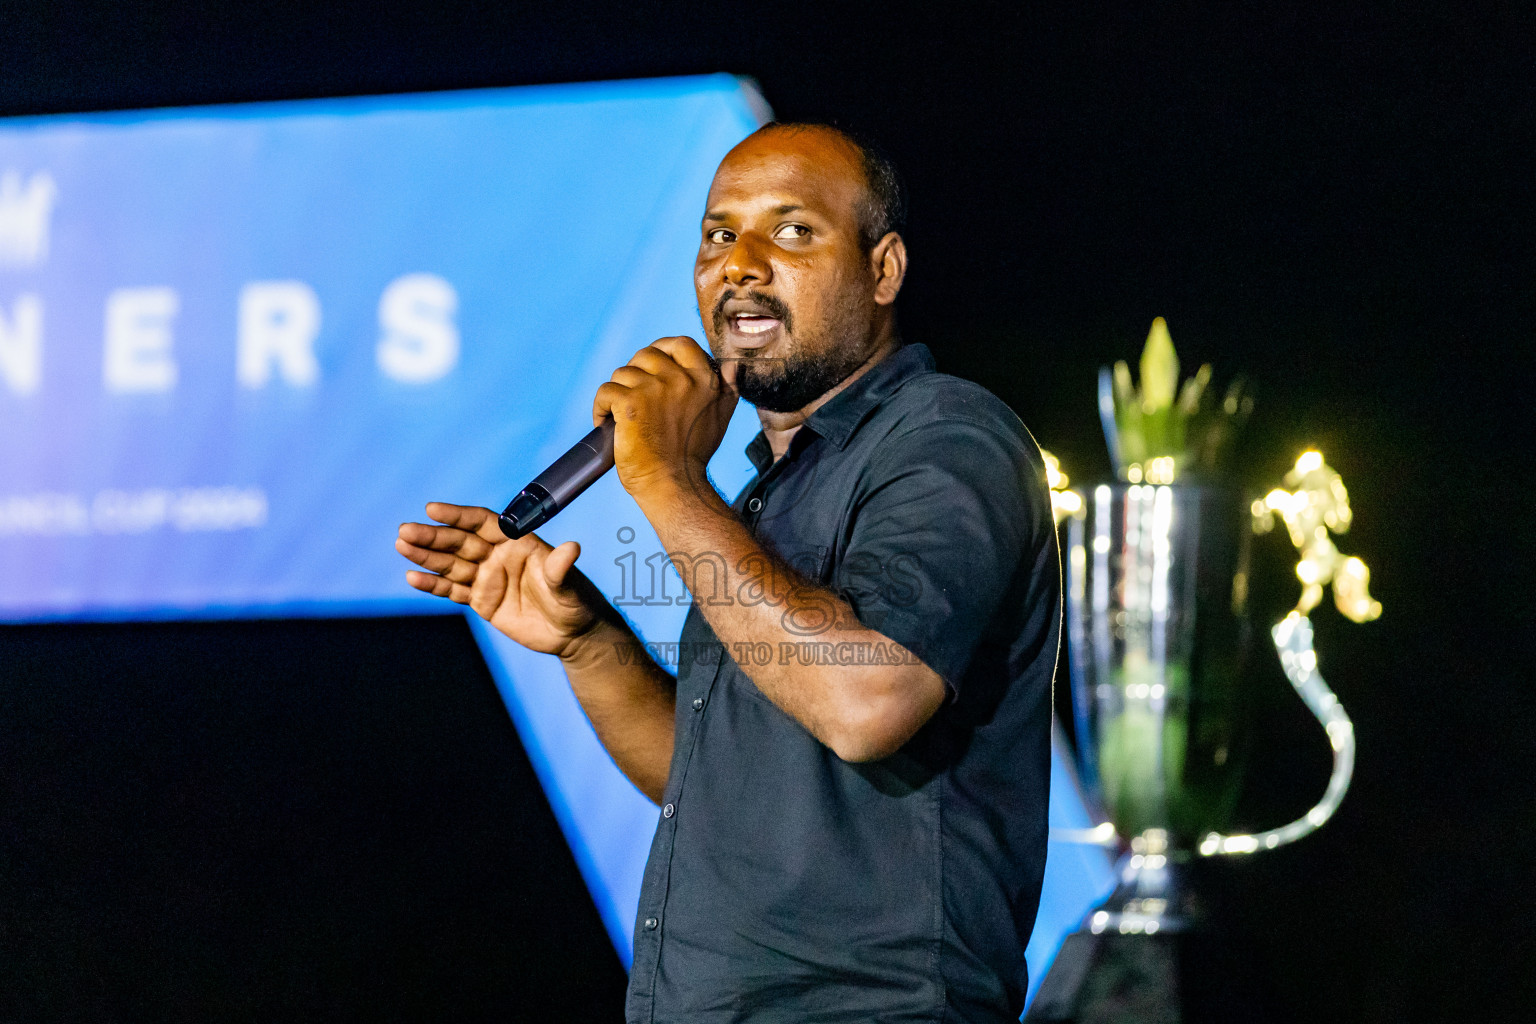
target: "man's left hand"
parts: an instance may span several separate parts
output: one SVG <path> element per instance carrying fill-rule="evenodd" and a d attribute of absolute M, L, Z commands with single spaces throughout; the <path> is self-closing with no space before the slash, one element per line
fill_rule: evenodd
<path fill-rule="evenodd" d="M 680 485 L 701 494 L 710 489 L 704 469 L 720 443 L 738 398 L 722 379 L 707 353 L 689 337 L 663 338 L 641 350 L 598 389 L 592 413 L 595 425 L 611 414 L 615 421 L 615 462 L 623 486 L 636 500 Z"/>

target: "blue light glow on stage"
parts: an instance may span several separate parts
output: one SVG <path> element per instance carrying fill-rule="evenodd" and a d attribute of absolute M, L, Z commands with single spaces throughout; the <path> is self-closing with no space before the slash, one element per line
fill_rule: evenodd
<path fill-rule="evenodd" d="M 497 507 L 590 426 L 590 395 L 633 351 L 660 336 L 700 333 L 690 277 L 703 198 L 718 159 L 764 118 L 766 107 L 748 84 L 723 76 L 0 120 L 0 559 L 0 620 L 23 621 L 442 613 L 459 608 L 407 588 L 394 530 L 431 499 Z M 640 876 L 657 813 L 603 754 L 553 659 L 529 654 L 469 617 L 614 942 L 627 964 Z M 659 550 L 642 516 L 610 474 L 542 534 L 583 543 L 582 567 L 605 589 L 618 590 L 619 560 Z M 1108 888 L 1109 868 L 1100 851 L 1054 847 L 1030 971 L 1036 984 L 1061 937 Z M 757 423 L 743 406 L 711 470 L 722 490 L 733 495 L 751 475 L 743 450 Z M 625 609 L 650 640 L 676 639 L 685 608 L 663 601 Z M 1056 824 L 1088 825 L 1071 785 L 1052 787 Z"/>

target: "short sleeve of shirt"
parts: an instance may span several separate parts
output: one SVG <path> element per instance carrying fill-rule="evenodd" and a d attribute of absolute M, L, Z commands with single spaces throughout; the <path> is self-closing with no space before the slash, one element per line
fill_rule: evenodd
<path fill-rule="evenodd" d="M 1022 560 L 1033 566 L 1037 547 L 1048 537 L 1050 518 L 1042 468 L 1023 426 L 941 418 L 881 440 L 857 496 L 848 544 L 835 584 L 863 624 L 908 649 L 944 679 L 953 696 L 960 696 L 961 680 L 999 605 L 1008 595 Z"/>

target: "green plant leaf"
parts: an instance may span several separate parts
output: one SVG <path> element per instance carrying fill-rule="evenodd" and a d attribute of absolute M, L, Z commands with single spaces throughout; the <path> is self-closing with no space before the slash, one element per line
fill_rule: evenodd
<path fill-rule="evenodd" d="M 1195 415 L 1199 410 L 1212 375 L 1212 365 L 1207 363 L 1201 366 L 1194 377 L 1185 382 L 1180 392 L 1178 403 L 1179 410 L 1186 417 Z"/>
<path fill-rule="evenodd" d="M 1179 362 L 1165 320 L 1158 316 L 1152 323 L 1141 358 L 1141 395 L 1143 410 L 1149 414 L 1169 409 L 1173 404 L 1179 382 Z"/>
<path fill-rule="evenodd" d="M 1113 374 L 1114 394 L 1117 407 L 1124 408 L 1138 403 L 1136 392 L 1128 365 L 1123 359 L 1114 363 Z"/>

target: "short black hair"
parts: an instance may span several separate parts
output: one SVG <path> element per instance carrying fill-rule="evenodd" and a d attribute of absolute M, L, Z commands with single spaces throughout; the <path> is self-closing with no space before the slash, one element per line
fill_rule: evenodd
<path fill-rule="evenodd" d="M 763 125 L 763 129 L 797 131 L 822 130 L 837 135 L 859 152 L 866 185 L 866 194 L 859 211 L 860 240 L 863 248 L 869 252 L 888 232 L 899 232 L 905 227 L 907 208 L 907 191 L 894 163 L 880 146 L 862 134 L 833 123 L 813 121 L 774 121 Z"/>

